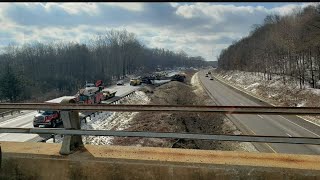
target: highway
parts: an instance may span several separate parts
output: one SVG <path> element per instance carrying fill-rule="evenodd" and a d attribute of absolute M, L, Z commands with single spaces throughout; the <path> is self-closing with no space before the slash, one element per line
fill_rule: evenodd
<path fill-rule="evenodd" d="M 37 113 L 37 111 L 23 111 L 26 112 L 22 115 L 17 117 L 9 118 L 7 118 L 4 120 L 0 118 L 0 127 L 10 127 L 29 128 L 33 128 L 33 118 Z M 8 141 L 23 142 L 27 141 L 36 142 L 42 139 L 39 135 L 35 134 L 19 134 L 5 133 L 1 133 L 0 136 L 0 141 Z M 117 86 L 115 85 L 107 87 L 106 89 L 110 90 L 117 91 L 116 95 L 117 97 L 121 97 L 126 94 L 141 87 L 142 86 L 130 86 L 129 83 L 125 83 L 125 84 L 121 86 Z M 46 135 L 41 135 L 44 136 L 48 136 Z"/>
<path fill-rule="evenodd" d="M 277 136 L 296 137 L 320 137 L 320 127 L 306 121 L 293 115 L 258 115 L 232 114 L 234 115 L 226 115 L 244 134 Z M 209 80 L 209 77 L 205 77 L 206 71 L 200 71 L 198 75 L 201 82 L 210 95 L 218 105 L 227 106 L 262 106 L 262 103 L 253 98 L 252 99 L 245 96 L 225 85 L 214 78 L 214 80 Z M 252 143 L 259 151 L 264 152 L 284 153 L 295 154 L 320 154 L 320 146 L 316 145 L 285 144 L 281 143 Z"/>

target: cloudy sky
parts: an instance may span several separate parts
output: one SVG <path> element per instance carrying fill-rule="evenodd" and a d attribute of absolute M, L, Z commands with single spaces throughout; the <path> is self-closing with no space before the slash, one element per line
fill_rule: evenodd
<path fill-rule="evenodd" d="M 253 24 L 261 24 L 266 15 L 271 14 L 277 14 L 284 15 L 291 12 L 295 7 L 305 7 L 307 3 L 0 3 L 0 49 L 10 44 L 20 45 L 34 41 L 48 42 L 53 41 L 73 41 L 85 43 L 96 35 L 102 34 L 108 30 L 113 29 L 125 29 L 136 34 L 141 42 L 150 47 L 159 47 L 177 51 L 182 50 L 193 56 L 202 56 L 209 60 L 215 60 L 222 49 L 227 47 L 234 41 L 246 36 L 251 29 Z"/>

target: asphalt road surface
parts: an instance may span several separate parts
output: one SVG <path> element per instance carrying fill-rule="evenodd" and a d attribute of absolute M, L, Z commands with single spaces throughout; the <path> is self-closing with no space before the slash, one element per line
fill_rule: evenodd
<path fill-rule="evenodd" d="M 7 117 L 4 119 L 0 119 L 0 127 L 7 127 L 28 128 L 33 128 L 33 118 L 37 113 L 37 111 L 24 111 L 24 114 L 16 117 Z M 17 134 L 11 133 L 1 133 L 0 136 L 0 141 L 6 141 L 23 142 L 28 141 L 32 142 L 36 142 L 42 139 L 42 137 L 46 138 L 49 136 L 47 135 L 41 135 L 41 138 L 39 135 L 35 134 L 27 134 L 15 133 Z M 107 89 L 117 91 L 116 95 L 117 97 L 121 97 L 126 94 L 141 87 L 142 86 L 130 86 L 129 83 L 125 83 L 124 85 L 120 86 L 116 86 L 116 85 L 105 88 Z"/>
<path fill-rule="evenodd" d="M 304 120 L 293 115 L 257 115 L 235 114 L 227 115 L 230 120 L 245 134 L 258 135 L 280 136 L 295 137 L 320 137 L 320 127 Z M 263 106 L 260 102 L 253 98 L 249 98 L 239 93 L 215 79 L 213 80 L 209 80 L 210 76 L 205 78 L 206 71 L 200 71 L 198 74 L 200 80 L 216 103 L 223 106 Z M 318 145 L 289 144 L 280 143 L 252 143 L 259 151 L 264 152 L 286 153 L 295 154 L 320 154 L 320 146 Z"/>

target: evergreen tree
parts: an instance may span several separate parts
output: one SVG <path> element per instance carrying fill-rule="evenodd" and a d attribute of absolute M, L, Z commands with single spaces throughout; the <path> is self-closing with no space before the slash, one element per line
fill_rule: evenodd
<path fill-rule="evenodd" d="M 16 102 L 21 94 L 23 89 L 22 88 L 21 80 L 9 65 L 7 65 L 5 71 L 0 78 L 0 82 L 1 86 L 0 87 L 0 91 L 2 95 L 3 98 L 11 100 L 9 101 L 11 102 Z"/>

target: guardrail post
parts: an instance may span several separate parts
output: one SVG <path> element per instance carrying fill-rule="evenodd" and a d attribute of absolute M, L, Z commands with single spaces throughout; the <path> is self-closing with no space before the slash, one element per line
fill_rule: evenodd
<path fill-rule="evenodd" d="M 55 134 L 50 135 L 52 136 L 53 142 L 54 144 L 55 142 Z"/>
<path fill-rule="evenodd" d="M 63 138 L 63 140 L 62 145 L 60 150 L 60 154 L 65 155 L 71 154 L 74 151 L 78 148 L 83 146 L 82 138 L 81 135 L 65 135 Z M 64 128 L 67 129 L 77 130 L 81 129 L 80 125 L 79 112 L 77 111 L 61 111 L 61 115 L 63 122 Z M 75 101 L 73 100 L 69 100 L 66 99 L 62 100 L 61 104 L 66 104 L 75 103 Z"/>

